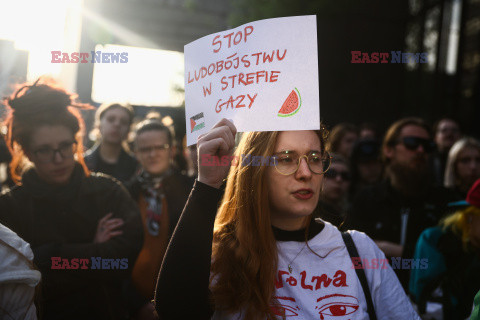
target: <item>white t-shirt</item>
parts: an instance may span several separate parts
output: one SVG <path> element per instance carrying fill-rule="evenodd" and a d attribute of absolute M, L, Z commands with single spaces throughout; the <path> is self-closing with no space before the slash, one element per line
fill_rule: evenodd
<path fill-rule="evenodd" d="M 285 317 L 292 320 L 309 319 L 338 320 L 352 320 L 369 319 L 367 311 L 366 298 L 339 230 L 329 222 L 324 222 L 325 226 L 323 230 L 308 242 L 311 249 L 324 258 L 320 258 L 310 251 L 304 242 L 288 241 L 277 241 L 277 245 L 279 257 L 277 274 L 275 284 L 275 297 L 280 304 L 279 311 L 285 312 Z M 420 320 L 391 267 L 387 266 L 382 268 L 364 270 L 368 281 L 376 313 L 378 320 Z M 366 234 L 356 231 L 349 231 L 354 241 L 361 259 L 385 259 L 385 255 Z M 241 313 L 234 315 L 226 315 L 216 311 L 212 319 L 243 319 Z M 293 269 L 289 273 L 289 263 Z M 277 317 L 282 320 L 282 315 Z"/>

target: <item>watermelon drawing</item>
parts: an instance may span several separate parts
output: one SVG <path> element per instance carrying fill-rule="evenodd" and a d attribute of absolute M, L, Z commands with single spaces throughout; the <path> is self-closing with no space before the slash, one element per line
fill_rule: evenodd
<path fill-rule="evenodd" d="M 299 92 L 297 88 L 295 88 L 289 95 L 278 112 L 278 116 L 282 117 L 286 117 L 291 116 L 297 113 L 299 110 L 301 106 L 301 97 Z"/>

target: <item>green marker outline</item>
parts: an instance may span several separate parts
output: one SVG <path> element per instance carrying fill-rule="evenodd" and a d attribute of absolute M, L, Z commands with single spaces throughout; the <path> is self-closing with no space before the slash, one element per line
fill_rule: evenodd
<path fill-rule="evenodd" d="M 296 87 L 294 88 L 297 93 L 300 100 L 300 104 L 296 110 L 292 113 L 288 114 L 282 114 L 278 113 L 277 115 L 280 117 L 287 117 L 295 115 L 300 109 L 302 104 L 302 101 L 301 96 L 297 88 Z"/>

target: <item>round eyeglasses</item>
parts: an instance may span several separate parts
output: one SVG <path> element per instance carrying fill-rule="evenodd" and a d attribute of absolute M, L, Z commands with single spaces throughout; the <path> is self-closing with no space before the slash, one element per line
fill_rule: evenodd
<path fill-rule="evenodd" d="M 41 147 L 33 152 L 39 161 L 44 163 L 53 162 L 55 157 L 58 152 L 63 159 L 68 159 L 72 158 L 77 151 L 77 144 L 76 140 L 71 142 L 65 142 L 61 143 L 57 149 L 52 148 L 48 146 Z"/>
<path fill-rule="evenodd" d="M 323 174 L 329 169 L 331 162 L 331 156 L 326 152 L 322 153 L 318 151 L 312 151 L 305 155 L 299 155 L 296 151 L 283 151 L 274 155 L 275 162 L 275 167 L 278 172 L 283 175 L 290 175 L 296 173 L 300 166 L 301 158 L 305 157 L 308 166 L 311 172 L 315 174 Z"/>

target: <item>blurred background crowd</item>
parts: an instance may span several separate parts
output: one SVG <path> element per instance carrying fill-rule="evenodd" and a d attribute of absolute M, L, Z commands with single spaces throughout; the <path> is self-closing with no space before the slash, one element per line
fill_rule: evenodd
<path fill-rule="evenodd" d="M 145 240 L 132 271 L 132 281 L 124 284 L 129 318 L 151 319 L 153 308 L 149 303 L 161 258 L 197 173 L 197 152 L 195 146 L 186 147 L 183 95 L 183 46 L 203 36 L 258 19 L 285 16 L 316 14 L 318 35 L 320 110 L 322 121 L 330 131 L 328 150 L 332 157 L 331 168 L 325 173 L 323 191 L 317 212 L 318 216 L 342 229 L 356 229 L 367 233 L 388 257 L 401 257 L 405 259 L 430 258 L 427 270 L 404 268 L 395 270 L 402 284 L 426 319 L 465 319 L 470 313 L 474 296 L 480 288 L 480 201 L 476 202 L 476 182 L 480 176 L 480 3 L 474 0 L 342 1 L 312 0 L 308 1 L 202 0 L 105 0 L 23 1 L 0 2 L 0 12 L 6 13 L 0 21 L 0 95 L 11 96 L 23 82 L 51 78 L 95 108 L 81 111 L 87 134 L 83 138 L 86 165 L 92 172 L 102 172 L 117 179 L 125 186 L 140 209 L 145 234 L 152 237 L 152 241 Z M 428 63 L 384 64 L 351 64 L 351 50 L 369 52 L 428 52 Z M 130 52 L 127 64 L 51 63 L 53 50 L 72 53 L 93 51 Z M 15 178 L 9 171 L 12 156 L 4 139 L 0 139 L 0 185 L 3 190 L 13 187 Z M 125 221 L 107 217 L 102 223 L 111 233 L 106 238 L 116 236 L 115 230 Z M 7 117 L 6 102 L 0 106 L 1 120 Z M 2 138 L 8 134 L 5 126 L 0 128 Z M 152 264 L 152 251 L 159 258 Z M 95 241 L 102 242 L 102 232 Z"/>

